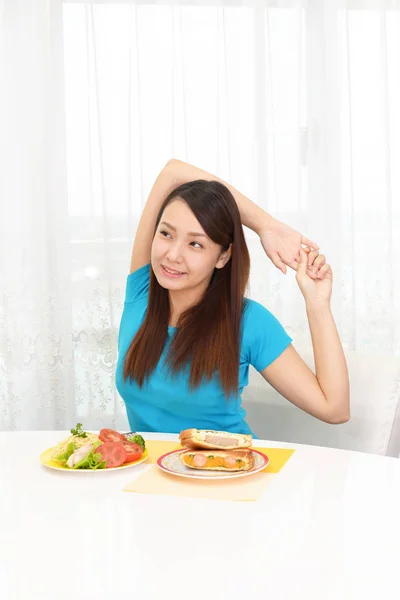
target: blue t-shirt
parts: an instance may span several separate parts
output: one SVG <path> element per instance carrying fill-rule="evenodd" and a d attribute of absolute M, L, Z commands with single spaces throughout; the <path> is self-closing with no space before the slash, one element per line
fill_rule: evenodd
<path fill-rule="evenodd" d="M 190 366 L 173 375 L 167 373 L 168 368 L 164 363 L 171 340 L 175 334 L 176 328 L 168 327 L 168 338 L 157 366 L 141 389 L 131 378 L 123 379 L 123 371 L 126 352 L 143 321 L 147 307 L 150 275 L 149 263 L 129 275 L 127 279 L 126 295 L 119 333 L 116 378 L 117 388 L 125 403 L 130 427 L 132 431 L 178 433 L 186 428 L 209 429 L 242 433 L 252 433 L 245 419 L 246 412 L 241 406 L 241 392 L 248 383 L 249 365 L 253 365 L 258 371 L 262 371 L 280 355 L 292 341 L 280 323 L 269 311 L 256 301 L 246 299 L 242 319 L 242 338 L 240 351 L 239 384 L 238 393 L 227 398 L 221 388 L 217 374 L 210 380 L 204 379 L 200 386 L 193 390 L 189 389 Z"/>

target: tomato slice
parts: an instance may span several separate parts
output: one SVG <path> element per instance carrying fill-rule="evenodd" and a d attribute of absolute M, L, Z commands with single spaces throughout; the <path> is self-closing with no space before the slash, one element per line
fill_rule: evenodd
<path fill-rule="evenodd" d="M 106 462 L 106 468 L 114 468 L 120 466 L 126 462 L 127 457 L 127 453 L 124 447 L 121 443 L 117 442 L 106 442 L 101 445 L 96 449 L 96 453 L 100 453 L 102 455 L 102 459 Z"/>
<path fill-rule="evenodd" d="M 143 452 L 143 448 L 140 445 L 133 442 L 129 442 L 128 440 L 123 441 L 125 442 L 120 442 L 121 444 L 124 448 L 127 454 L 127 458 L 125 462 L 130 463 L 128 462 L 133 462 L 139 460 L 142 456 Z"/>
<path fill-rule="evenodd" d="M 102 429 L 99 434 L 99 438 L 102 442 L 106 443 L 107 442 L 117 442 L 126 441 L 126 437 L 118 432 L 114 430 L 110 429 Z"/>

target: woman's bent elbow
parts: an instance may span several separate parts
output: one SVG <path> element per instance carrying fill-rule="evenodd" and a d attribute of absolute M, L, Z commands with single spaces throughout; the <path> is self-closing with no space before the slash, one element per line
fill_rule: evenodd
<path fill-rule="evenodd" d="M 328 421 L 331 424 L 343 424 L 349 421 L 350 419 L 350 412 L 347 412 L 343 414 L 331 415 Z"/>
<path fill-rule="evenodd" d="M 175 158 L 170 158 L 165 165 L 166 167 L 175 165 L 179 163 L 180 162 L 179 160 Z"/>

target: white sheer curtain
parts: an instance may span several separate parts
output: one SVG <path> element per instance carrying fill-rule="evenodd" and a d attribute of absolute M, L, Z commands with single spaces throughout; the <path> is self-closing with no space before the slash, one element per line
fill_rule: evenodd
<path fill-rule="evenodd" d="M 345 348 L 371 353 L 400 354 L 400 288 L 398 267 L 400 254 L 400 1 L 350 0 L 209 1 L 196 4 L 188 1 L 24 1 L 3 0 L 0 4 L 1 71 L 0 288 L 0 429 L 66 427 L 78 420 L 91 427 L 126 424 L 123 405 L 113 386 L 118 327 L 133 237 L 140 213 L 157 173 L 172 155 L 224 178 L 274 215 L 316 239 L 334 268 L 334 312 Z M 252 232 L 247 233 L 252 258 L 251 295 L 275 313 L 299 346 L 310 344 L 303 303 L 292 272 L 285 277 L 270 264 Z"/>
<path fill-rule="evenodd" d="M 62 2 L 16 2 L 5 0 L 0 3 L 0 428 L 43 428 L 64 427 L 75 417 L 74 396 L 74 362 L 72 341 L 70 220 L 67 201 L 66 152 L 64 106 L 64 83 L 62 66 Z"/>

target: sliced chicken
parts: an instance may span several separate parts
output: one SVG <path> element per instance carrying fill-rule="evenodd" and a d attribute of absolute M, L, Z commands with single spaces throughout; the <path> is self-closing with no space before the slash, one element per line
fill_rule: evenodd
<path fill-rule="evenodd" d="M 92 443 L 88 443 L 83 446 L 75 451 L 68 459 L 67 462 L 67 467 L 72 468 L 82 460 L 91 452 L 93 445 Z"/>

